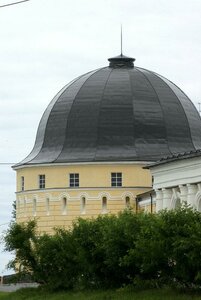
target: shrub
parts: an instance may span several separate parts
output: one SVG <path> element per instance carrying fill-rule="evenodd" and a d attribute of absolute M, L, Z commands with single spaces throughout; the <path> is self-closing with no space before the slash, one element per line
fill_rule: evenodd
<path fill-rule="evenodd" d="M 42 282 L 50 289 L 56 289 L 54 290 L 63 289 L 69 289 L 73 287 L 77 279 L 79 266 L 77 263 L 76 250 L 76 246 L 73 238 L 71 232 L 66 231 L 61 229 L 57 229 L 54 235 L 50 236 L 46 234 L 40 237 L 39 237 L 36 250 L 37 256 L 37 268 L 35 271 L 35 276 L 38 281 Z"/>
<path fill-rule="evenodd" d="M 41 282 L 49 289 L 63 289 L 97 287 L 119 287 L 123 285 L 132 284 L 139 286 L 158 286 L 166 283 L 187 287 L 201 287 L 201 214 L 186 206 L 176 210 L 168 211 L 163 211 L 157 214 L 148 214 L 144 213 L 136 214 L 129 210 L 116 215 L 106 215 L 93 219 L 79 219 L 73 225 L 71 230 L 56 229 L 54 234 L 50 236 L 46 234 L 37 237 L 36 230 L 36 221 L 31 221 L 26 224 L 20 224 L 12 223 L 5 237 L 5 250 L 16 252 L 16 257 L 9 266 L 23 265 L 23 270 L 31 273 L 35 280 Z"/>

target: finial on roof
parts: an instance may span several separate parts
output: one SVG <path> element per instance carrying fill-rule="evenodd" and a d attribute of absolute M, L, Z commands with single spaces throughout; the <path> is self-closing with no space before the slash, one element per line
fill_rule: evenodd
<path fill-rule="evenodd" d="M 134 64 L 135 58 L 125 56 L 121 54 L 121 55 L 114 57 L 108 59 L 109 63 L 110 61 L 109 67 L 116 68 L 122 68 L 124 67 L 129 68 L 133 68 L 134 66 Z"/>
<path fill-rule="evenodd" d="M 109 67 L 114 68 L 133 68 L 134 66 L 134 64 L 135 58 L 125 56 L 124 54 L 123 56 L 123 36 L 122 23 L 121 26 L 121 54 L 115 57 L 109 58 L 108 61 L 110 62 Z"/>

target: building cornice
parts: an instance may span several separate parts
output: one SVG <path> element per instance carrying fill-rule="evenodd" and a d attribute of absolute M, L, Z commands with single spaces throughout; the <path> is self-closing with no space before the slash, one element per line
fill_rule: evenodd
<path fill-rule="evenodd" d="M 17 170 L 25 168 L 29 168 L 38 167 L 38 168 L 43 167 L 47 167 L 66 166 L 73 166 L 98 165 L 146 165 L 152 163 L 149 161 L 116 161 L 112 162 L 102 161 L 100 162 L 81 162 L 63 163 L 55 163 L 37 164 L 30 164 L 18 166 L 13 166 L 11 167 L 15 170 Z"/>
<path fill-rule="evenodd" d="M 57 191 L 64 192 L 69 192 L 76 191 L 76 192 L 89 190 L 91 191 L 95 191 L 99 190 L 103 191 L 107 190 L 134 190 L 145 189 L 149 189 L 152 187 L 148 186 L 139 186 L 131 187 L 128 186 L 124 187 L 90 187 L 72 188 L 68 188 L 64 187 L 58 188 L 54 188 L 38 189 L 28 190 L 16 192 L 17 195 L 21 195 L 33 193 L 37 193 L 54 192 L 59 192 Z"/>

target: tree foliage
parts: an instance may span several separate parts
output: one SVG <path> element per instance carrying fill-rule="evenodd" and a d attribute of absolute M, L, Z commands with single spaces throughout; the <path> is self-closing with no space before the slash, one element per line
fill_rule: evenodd
<path fill-rule="evenodd" d="M 23 266 L 23 271 L 30 272 L 36 281 L 43 283 L 50 289 L 64 289 L 92 287 L 118 287 L 129 284 L 140 284 L 144 286 L 147 282 L 151 285 L 160 285 L 165 283 L 181 285 L 187 287 L 201 287 L 201 213 L 185 206 L 174 210 L 161 212 L 157 214 L 134 213 L 129 209 L 117 215 L 101 216 L 96 219 L 78 219 L 73 225 L 71 230 L 56 229 L 53 235 L 37 234 L 37 225 L 35 221 L 31 221 L 26 224 L 20 224 L 12 223 L 5 236 L 5 248 L 9 251 L 15 251 L 17 257 L 9 264 L 16 267 Z"/>

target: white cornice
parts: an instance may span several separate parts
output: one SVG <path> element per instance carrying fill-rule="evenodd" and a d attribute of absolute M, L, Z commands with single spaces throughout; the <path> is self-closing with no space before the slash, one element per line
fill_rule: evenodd
<path fill-rule="evenodd" d="M 63 163 L 56 163 L 38 164 L 33 164 L 17 166 L 13 166 L 13 169 L 16 170 L 25 168 L 42 167 L 46 167 L 63 166 L 74 166 L 91 165 L 147 165 L 151 163 L 150 161 L 121 161 L 109 162 L 103 161 L 101 162 L 81 162 Z"/>
<path fill-rule="evenodd" d="M 37 193 L 58 192 L 72 192 L 77 191 L 75 192 L 86 191 L 96 191 L 113 190 L 111 191 L 118 190 L 134 190 L 147 189 L 149 188 L 150 190 L 150 186 L 137 186 L 135 187 L 90 187 L 76 188 L 71 188 L 73 189 L 67 188 L 56 188 L 40 189 L 28 190 L 16 192 L 16 194 L 21 195 Z"/>

